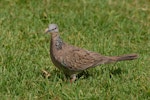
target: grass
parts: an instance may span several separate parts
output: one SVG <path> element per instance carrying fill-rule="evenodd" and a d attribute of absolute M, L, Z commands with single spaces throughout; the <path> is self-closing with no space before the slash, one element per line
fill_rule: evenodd
<path fill-rule="evenodd" d="M 56 100 L 73 99 L 83 99 L 87 100 L 96 99 L 115 99 L 127 100 L 125 99 L 133 100 L 150 99 L 150 5 L 150 0 L 114 0 L 116 1 L 108 0 L 41 0 L 1 0 L 0 3 L 0 75 L 0 96 L 1 100 L 18 99 L 18 100 L 25 99 L 52 99 Z M 60 34 L 64 41 L 77 46 L 106 55 L 112 55 L 110 56 L 134 53 L 139 54 L 139 59 L 132 61 L 120 62 L 113 64 L 104 65 L 91 69 L 87 70 L 89 74 L 87 78 L 82 77 L 72 84 L 68 82 L 63 81 L 64 74 L 56 69 L 52 63 L 49 56 L 49 42 L 50 36 L 44 34 L 44 30 L 48 25 L 50 23 L 58 23 L 61 34 Z M 42 77 L 41 71 L 43 68 L 52 75 L 48 78 Z"/>

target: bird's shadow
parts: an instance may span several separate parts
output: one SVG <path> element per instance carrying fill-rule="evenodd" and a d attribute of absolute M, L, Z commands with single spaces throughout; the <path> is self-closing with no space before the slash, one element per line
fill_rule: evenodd
<path fill-rule="evenodd" d="M 49 71 L 50 70 L 45 70 L 45 71 L 44 73 L 42 69 L 42 74 L 41 74 L 44 78 L 48 78 L 48 79 L 53 81 L 54 76 L 56 81 L 57 79 L 57 81 L 61 79 L 63 81 L 67 81 L 71 78 L 68 76 L 67 76 L 62 72 L 56 69 L 55 70 Z M 95 77 L 93 76 L 95 75 L 88 72 L 90 71 L 86 70 L 84 71 L 83 71 L 77 75 L 77 79 L 82 79 L 80 78 L 85 79 L 86 79 L 90 77 L 90 76 Z M 110 70 L 110 79 L 112 76 L 116 76 L 121 74 L 122 72 L 121 68 L 116 68 L 118 69 L 114 69 Z M 101 70 L 103 70 L 102 68 Z"/>
<path fill-rule="evenodd" d="M 41 74 L 43 78 L 46 78 L 53 81 L 54 76 L 56 80 L 58 80 L 62 79 L 62 81 L 66 81 L 70 80 L 70 77 L 65 75 L 64 73 L 56 69 L 51 71 L 47 70 L 49 69 L 43 69 L 45 70 L 41 70 Z M 77 75 L 77 79 L 80 79 L 81 77 L 86 79 L 86 77 L 87 79 L 90 75 L 88 71 L 84 71 L 82 72 Z M 52 77 L 53 77 L 53 78 L 52 79 Z"/>
<path fill-rule="evenodd" d="M 77 75 L 77 77 L 79 80 L 82 76 L 83 79 L 86 79 L 90 77 L 94 77 L 94 76 L 93 72 L 92 74 L 87 70 L 86 70 L 82 72 Z M 117 76 L 122 74 L 123 70 L 120 68 L 114 69 L 114 68 L 110 70 L 109 71 L 110 78 L 112 78 L 112 76 Z M 102 68 L 101 71 L 103 70 Z"/>
<path fill-rule="evenodd" d="M 85 79 L 89 77 L 90 76 L 92 75 L 86 70 L 84 71 L 83 71 L 77 75 L 77 78 L 80 79 L 82 77 Z"/>
<path fill-rule="evenodd" d="M 116 68 L 118 69 L 110 70 L 110 78 L 112 78 L 112 74 L 114 76 L 120 75 L 122 73 L 122 69 L 120 68 Z"/>
<path fill-rule="evenodd" d="M 122 72 L 121 68 L 116 68 L 118 69 L 112 70 L 110 72 L 111 74 L 116 75 L 120 75 Z"/>

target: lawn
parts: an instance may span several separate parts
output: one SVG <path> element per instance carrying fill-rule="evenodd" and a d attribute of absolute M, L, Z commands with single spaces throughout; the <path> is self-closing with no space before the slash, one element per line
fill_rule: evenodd
<path fill-rule="evenodd" d="M 77 0 L 1 0 L 0 3 L 0 71 L 0 100 L 31 100 L 35 99 L 44 100 L 50 99 L 55 100 L 72 100 L 76 99 L 93 100 L 111 100 L 109 99 L 118 100 L 135 100 L 150 99 L 150 0 Z M 131 61 L 127 61 L 104 65 L 95 67 L 95 68 L 87 70 L 88 75 L 81 76 L 77 81 L 72 84 L 68 81 L 63 80 L 65 77 L 63 73 L 56 68 L 52 63 L 49 54 L 49 48 L 50 34 L 44 34 L 45 27 L 46 29 L 50 23 L 56 23 L 59 27 L 61 38 L 68 43 L 88 50 L 98 52 L 102 54 L 111 56 L 135 53 L 139 55 L 138 59 Z M 46 70 L 50 75 L 48 78 L 44 78 L 42 74 L 42 70 Z"/>

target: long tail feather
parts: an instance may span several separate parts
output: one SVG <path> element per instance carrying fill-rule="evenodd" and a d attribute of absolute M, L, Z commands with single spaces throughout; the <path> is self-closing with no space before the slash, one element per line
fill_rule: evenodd
<path fill-rule="evenodd" d="M 127 54 L 129 55 L 125 55 L 116 57 L 116 61 L 120 61 L 129 60 L 133 60 L 138 58 L 138 55 L 136 54 Z"/>
<path fill-rule="evenodd" d="M 136 54 L 127 54 L 129 55 L 116 56 L 108 57 L 106 61 L 103 63 L 110 63 L 119 61 L 132 60 L 139 58 L 138 57 L 138 55 Z"/>

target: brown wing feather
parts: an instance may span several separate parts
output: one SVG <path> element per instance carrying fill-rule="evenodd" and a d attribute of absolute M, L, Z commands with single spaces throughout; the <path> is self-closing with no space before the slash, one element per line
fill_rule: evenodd
<path fill-rule="evenodd" d="M 100 54 L 93 52 L 82 49 L 75 47 L 70 47 L 72 48 L 68 48 L 68 50 L 64 53 L 65 55 L 63 58 L 63 64 L 68 68 L 71 70 L 80 71 L 80 70 L 84 70 L 88 68 L 93 67 L 100 64 L 101 63 L 103 63 L 103 61 L 105 58 L 105 57 L 100 55 Z"/>

